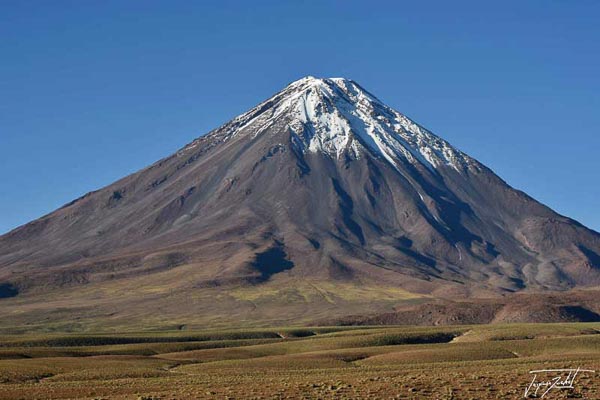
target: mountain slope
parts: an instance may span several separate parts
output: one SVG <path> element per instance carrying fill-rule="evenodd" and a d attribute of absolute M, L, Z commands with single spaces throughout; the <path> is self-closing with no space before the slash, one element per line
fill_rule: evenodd
<path fill-rule="evenodd" d="M 523 290 L 562 290 L 600 285 L 600 235 L 538 203 L 520 191 L 514 190 L 486 167 L 386 105 L 352 81 L 340 78 L 320 79 L 309 77 L 296 81 L 271 98 L 164 159 L 101 190 L 87 194 L 56 211 L 0 237 L 0 280 L 7 294 L 2 302 L 34 303 L 51 293 L 59 300 L 67 287 L 70 301 L 94 295 L 106 303 L 106 293 L 133 284 L 130 294 L 119 294 L 120 309 L 136 306 L 140 313 L 149 312 L 155 304 L 178 308 L 186 297 L 219 294 L 229 299 L 217 305 L 189 306 L 189 312 L 226 313 L 244 306 L 254 307 L 255 319 L 277 318 L 278 313 L 326 312 L 347 313 L 389 307 L 393 302 L 421 296 L 480 296 Z M 280 302 L 281 288 L 289 288 L 291 300 Z M 367 295 L 343 296 L 362 289 L 376 288 Z M 278 295 L 264 297 L 275 285 Z M 231 295 L 245 290 L 244 296 Z"/>

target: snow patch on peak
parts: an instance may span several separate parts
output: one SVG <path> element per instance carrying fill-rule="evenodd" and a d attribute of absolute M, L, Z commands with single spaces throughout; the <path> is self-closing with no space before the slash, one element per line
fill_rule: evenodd
<path fill-rule="evenodd" d="M 280 127 L 288 128 L 292 135 L 292 142 L 301 151 L 320 152 L 339 159 L 346 151 L 359 158 L 362 151 L 368 151 L 398 167 L 402 159 L 414 164 L 420 164 L 432 171 L 442 165 L 448 165 L 458 171 L 476 165 L 473 159 L 453 147 L 447 142 L 423 128 L 405 116 L 387 106 L 352 80 L 341 78 L 317 78 L 313 76 L 308 76 L 293 82 L 280 92 L 251 110 L 239 116 L 218 130 L 224 141 L 240 135 L 249 133 L 253 136 L 257 136 L 276 124 Z"/>
<path fill-rule="evenodd" d="M 303 84 L 310 82 L 318 81 L 320 79 L 310 75 L 308 75 L 292 82 L 288 85 L 288 87 L 293 86 L 295 86 Z"/>

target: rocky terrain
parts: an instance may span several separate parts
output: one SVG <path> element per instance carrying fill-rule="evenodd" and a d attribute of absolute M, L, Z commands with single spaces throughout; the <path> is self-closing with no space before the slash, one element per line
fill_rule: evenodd
<path fill-rule="evenodd" d="M 594 297 L 600 284 L 600 234 L 560 214 L 513 188 L 485 166 L 385 104 L 354 81 L 340 78 L 324 79 L 308 77 L 294 82 L 277 94 L 169 156 L 106 187 L 87 194 L 57 210 L 0 237 L 0 316 L 7 325 L 43 325 L 72 329 L 94 326 L 122 326 L 128 323 L 161 325 L 302 323 L 356 316 L 372 322 L 414 320 L 392 316 L 418 306 L 456 322 L 526 321 L 535 313 L 506 298 L 516 293 L 551 293 L 560 295 L 587 288 L 586 296 Z M 598 311 L 576 299 L 549 313 L 551 320 L 597 319 Z M 448 322 L 431 318 L 431 324 Z M 456 301 L 470 304 L 456 307 Z"/>

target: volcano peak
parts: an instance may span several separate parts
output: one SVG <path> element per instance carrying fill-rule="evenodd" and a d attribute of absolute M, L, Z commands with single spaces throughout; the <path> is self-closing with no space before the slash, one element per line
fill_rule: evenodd
<path fill-rule="evenodd" d="M 0 288 L 19 303 L 31 310 L 49 299 L 67 292 L 73 307 L 70 315 L 81 315 L 81 304 L 99 304 L 98 315 L 115 315 L 122 319 L 180 313 L 182 320 L 193 318 L 204 321 L 269 320 L 293 321 L 308 315 L 328 316 L 387 309 L 411 296 L 461 296 L 498 294 L 525 289 L 553 290 L 600 285 L 600 235 L 555 212 L 506 184 L 489 169 L 372 95 L 350 79 L 306 77 L 296 81 L 257 106 L 191 143 L 182 150 L 110 185 L 90 193 L 41 218 L 0 237 Z M 1 318 L 25 318 L 22 309 L 3 305 Z M 47 316 L 31 314 L 30 322 Z"/>
<path fill-rule="evenodd" d="M 338 159 L 345 155 L 355 159 L 366 153 L 385 160 L 395 167 L 402 163 L 407 162 L 420 169 L 424 168 L 431 171 L 444 166 L 449 166 L 458 171 L 471 167 L 477 168 L 474 161 L 442 139 L 420 126 L 404 115 L 389 107 L 352 80 L 344 78 L 319 78 L 308 76 L 291 83 L 281 91 L 248 112 L 237 117 L 225 127 L 227 139 L 250 134 L 255 137 L 275 126 L 280 127 L 279 132 L 290 132 L 292 142 L 299 152 L 319 152 Z"/>

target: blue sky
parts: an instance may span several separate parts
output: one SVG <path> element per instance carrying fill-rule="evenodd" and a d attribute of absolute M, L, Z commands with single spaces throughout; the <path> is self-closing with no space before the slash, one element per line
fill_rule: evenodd
<path fill-rule="evenodd" d="M 600 1 L 483 1 L 160 1 L 0 1 L 0 234 L 36 218 L 89 191 L 108 184 L 151 163 L 265 99 L 291 81 L 306 75 L 325 77 L 340 76 L 354 79 L 381 99 L 487 165 L 509 183 L 560 212 L 600 232 L 600 156 L 600 50 Z"/>

